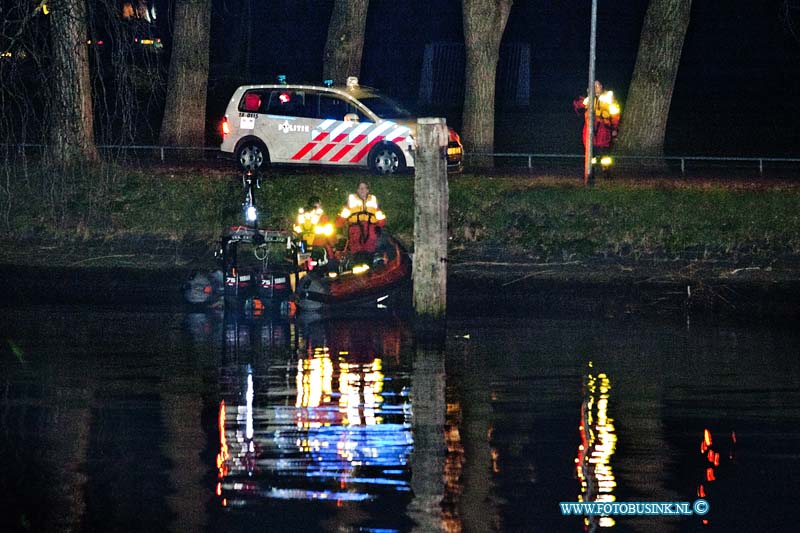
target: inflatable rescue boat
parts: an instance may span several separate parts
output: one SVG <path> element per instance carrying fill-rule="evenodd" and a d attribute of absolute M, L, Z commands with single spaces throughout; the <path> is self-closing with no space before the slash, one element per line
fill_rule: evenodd
<path fill-rule="evenodd" d="M 300 310 L 317 311 L 333 306 L 358 306 L 383 307 L 387 305 L 389 298 L 407 282 L 411 273 L 411 261 L 409 256 L 400 244 L 392 237 L 384 233 L 384 240 L 373 254 L 359 253 L 343 258 L 336 270 L 314 270 L 299 280 L 296 289 L 297 304 Z"/>

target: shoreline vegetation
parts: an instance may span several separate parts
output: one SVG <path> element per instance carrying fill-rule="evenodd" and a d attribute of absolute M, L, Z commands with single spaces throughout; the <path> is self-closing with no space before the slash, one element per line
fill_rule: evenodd
<path fill-rule="evenodd" d="M 585 187 L 580 176 L 555 172 L 535 173 L 485 170 L 450 176 L 449 262 L 452 276 L 501 278 L 502 283 L 521 278 L 585 281 L 706 279 L 796 281 L 800 270 L 800 181 L 759 177 L 757 173 L 735 177 L 632 177 L 598 178 L 593 187 Z M 137 167 L 111 165 L 51 175 L 37 170 L 6 168 L 0 195 L 0 223 L 4 227 L 0 265 L 26 267 L 173 269 L 213 268 L 216 243 L 224 227 L 237 222 L 243 193 L 239 174 L 227 167 L 157 166 Z M 296 212 L 313 195 L 320 196 L 327 213 L 333 217 L 360 179 L 368 180 L 388 219 L 388 229 L 413 250 L 413 175 L 378 177 L 359 172 L 292 170 L 278 167 L 270 169 L 256 194 L 263 227 L 289 229 Z"/>

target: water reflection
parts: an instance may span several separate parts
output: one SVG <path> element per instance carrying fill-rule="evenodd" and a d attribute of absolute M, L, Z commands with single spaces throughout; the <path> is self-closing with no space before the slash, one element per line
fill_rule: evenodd
<path fill-rule="evenodd" d="M 707 526 L 723 531 L 789 531 L 795 529 L 791 514 L 774 510 L 790 508 L 800 449 L 799 333 L 795 330 L 694 326 L 689 333 L 679 324 L 473 319 L 449 323 L 446 346 L 427 346 L 394 317 L 313 322 L 261 316 L 234 320 L 221 314 L 189 315 L 180 310 L 33 306 L 0 312 L 0 337 L 7 347 L 0 357 L 0 451 L 7 460 L 0 479 L 4 497 L 0 505 L 0 530 L 303 531 L 577 531 L 602 527 L 601 519 L 585 524 L 582 517 L 562 517 L 559 501 L 689 501 L 704 495 L 711 507 L 706 517 L 615 517 L 614 531 L 680 531 Z M 595 364 L 587 369 L 586 354 L 590 354 Z"/>
<path fill-rule="evenodd" d="M 219 439 L 217 496 L 222 507 L 244 507 L 267 500 L 325 500 L 335 502 L 374 500 L 387 497 L 410 497 L 409 457 L 413 450 L 409 371 L 400 354 L 403 324 L 395 320 L 308 321 L 296 323 L 230 319 L 226 324 L 218 421 Z"/>
<path fill-rule="evenodd" d="M 617 437 L 615 432 L 614 419 L 609 416 L 609 404 L 611 388 L 611 380 L 604 372 L 595 373 L 591 361 L 589 365 L 590 371 L 586 374 L 584 382 L 584 397 L 581 406 L 581 420 L 579 428 L 581 440 L 575 460 L 577 476 L 581 483 L 580 492 L 576 501 L 585 502 L 612 502 L 616 500 L 614 493 L 616 486 L 611 460 L 616 450 Z M 592 531 L 598 527 L 609 528 L 617 524 L 611 516 L 591 516 L 584 520 L 585 529 Z"/>
<path fill-rule="evenodd" d="M 461 437 L 460 428 L 462 421 L 462 410 L 459 402 L 449 402 L 447 406 L 445 433 L 446 456 L 444 466 L 444 479 L 445 485 L 443 497 L 441 504 L 443 530 L 449 533 L 456 533 L 462 531 L 462 522 L 458 510 L 458 506 L 462 492 L 461 479 L 465 458 L 464 448 Z"/>
<path fill-rule="evenodd" d="M 709 501 L 710 509 L 714 509 L 716 505 L 721 503 L 715 488 L 721 464 L 723 469 L 727 466 L 732 466 L 736 460 L 735 448 L 736 444 L 736 433 L 732 430 L 727 436 L 723 433 L 715 439 L 710 428 L 704 428 L 699 447 L 701 465 L 699 469 L 701 473 L 696 492 L 697 497 Z M 701 523 L 706 526 L 710 524 L 713 514 L 709 513 L 701 518 Z M 724 455 L 719 454 L 721 449 Z"/>

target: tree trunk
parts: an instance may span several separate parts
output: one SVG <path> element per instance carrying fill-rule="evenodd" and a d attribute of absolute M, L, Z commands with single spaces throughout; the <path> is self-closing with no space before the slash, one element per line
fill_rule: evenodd
<path fill-rule="evenodd" d="M 348 76 L 359 76 L 362 60 L 366 22 L 369 0 L 335 0 L 328 31 L 323 60 L 323 80 L 333 80 L 334 84 L 344 84 Z"/>
<path fill-rule="evenodd" d="M 501 39 L 508 19 L 513 0 L 463 0 L 463 23 L 466 52 L 465 87 L 462 134 L 466 151 L 476 153 L 491 153 L 494 149 L 494 130 L 496 74 Z M 473 162 L 491 163 L 489 160 L 473 159 Z"/>
<path fill-rule="evenodd" d="M 170 64 L 166 101 L 159 142 L 164 145 L 187 146 L 203 146 L 205 142 L 206 101 L 209 66 L 209 40 L 211 9 L 211 0 L 176 0 L 172 53 Z"/>
<path fill-rule="evenodd" d="M 659 157 L 664 155 L 664 138 L 672 96 L 685 36 L 689 25 L 692 0 L 651 0 L 643 24 L 638 53 L 625 107 L 622 111 L 620 130 L 616 153 Z"/>
<path fill-rule="evenodd" d="M 87 40 L 88 34 L 86 0 L 66 0 L 53 4 L 51 13 L 52 73 L 52 91 L 53 95 L 50 130 L 54 161 L 62 166 L 98 160 L 98 155 L 94 139 L 94 123 Z"/>

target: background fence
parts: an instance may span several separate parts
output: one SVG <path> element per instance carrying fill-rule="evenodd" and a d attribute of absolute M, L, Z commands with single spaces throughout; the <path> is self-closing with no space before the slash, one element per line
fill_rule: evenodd
<path fill-rule="evenodd" d="M 671 170 L 685 174 L 689 171 L 724 169 L 751 170 L 757 169 L 760 175 L 773 171 L 800 171 L 800 158 L 770 157 L 736 157 L 685 155 L 667 155 L 662 157 L 650 156 L 614 156 L 614 166 L 621 169 L 643 167 L 652 162 L 666 162 Z M 146 145 L 97 145 L 103 156 L 144 161 L 159 161 L 163 162 L 184 161 L 188 158 L 201 158 L 205 160 L 214 160 L 230 156 L 224 154 L 216 147 L 185 147 Z M 465 166 L 469 167 L 472 162 L 492 158 L 495 166 L 500 168 L 537 170 L 551 168 L 571 168 L 582 165 L 584 154 L 526 153 L 496 152 L 498 153 L 466 153 L 465 158 Z M 49 146 L 41 144 L 2 145 L 8 158 L 34 156 L 40 156 Z"/>

